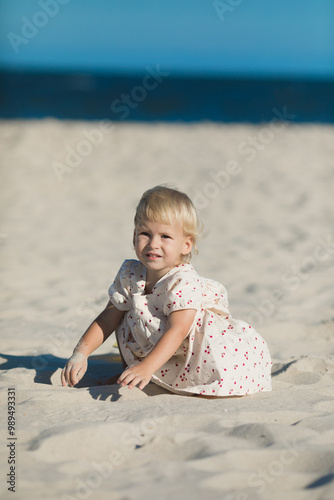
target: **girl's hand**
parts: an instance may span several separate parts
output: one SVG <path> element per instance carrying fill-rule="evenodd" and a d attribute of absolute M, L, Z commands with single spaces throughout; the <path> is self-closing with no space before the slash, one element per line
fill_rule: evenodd
<path fill-rule="evenodd" d="M 131 389 L 140 383 L 139 388 L 141 390 L 150 382 L 153 372 L 150 368 L 146 366 L 144 362 L 141 362 L 130 367 L 125 370 L 120 376 L 117 381 L 122 387 L 128 385 L 129 389 Z"/>
<path fill-rule="evenodd" d="M 87 361 L 87 356 L 80 352 L 75 352 L 72 356 L 68 361 L 62 371 L 61 376 L 61 382 L 64 387 L 68 385 L 72 387 L 78 383 L 81 380 L 87 369 L 88 362 Z"/>

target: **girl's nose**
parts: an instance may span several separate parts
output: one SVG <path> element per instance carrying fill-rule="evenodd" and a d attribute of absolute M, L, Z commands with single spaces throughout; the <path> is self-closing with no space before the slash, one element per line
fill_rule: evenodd
<path fill-rule="evenodd" d="M 150 244 L 151 247 L 156 248 L 159 246 L 160 238 L 158 235 L 154 236 L 151 237 Z"/>

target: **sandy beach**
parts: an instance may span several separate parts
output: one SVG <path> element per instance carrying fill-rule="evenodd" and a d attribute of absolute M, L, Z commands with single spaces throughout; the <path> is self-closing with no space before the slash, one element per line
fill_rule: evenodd
<path fill-rule="evenodd" d="M 334 188 L 334 126 L 299 124 L 274 114 L 271 122 L 260 125 L 156 123 L 125 123 L 43 120 L 0 121 L 1 187 L 0 241 L 2 288 L 0 379 L 1 385 L 1 498 L 22 500 L 51 499 L 151 500 L 155 499 L 230 500 L 331 500 L 334 496 L 334 301 L 333 297 L 334 257 L 333 196 Z M 174 395 L 150 383 L 143 391 L 115 385 L 99 385 L 97 381 L 119 372 L 121 367 L 114 335 L 91 356 L 87 374 L 75 389 L 61 387 L 60 373 L 81 335 L 107 302 L 107 291 L 124 258 L 135 258 L 132 243 L 134 209 L 143 191 L 160 183 L 176 185 L 193 199 L 205 228 L 193 265 L 200 275 L 222 282 L 228 291 L 231 314 L 252 324 L 267 341 L 272 357 L 272 391 L 238 398 L 205 398 Z M 15 431 L 8 435 L 8 389 L 15 400 Z M 9 458 L 16 460 L 10 470 Z"/>

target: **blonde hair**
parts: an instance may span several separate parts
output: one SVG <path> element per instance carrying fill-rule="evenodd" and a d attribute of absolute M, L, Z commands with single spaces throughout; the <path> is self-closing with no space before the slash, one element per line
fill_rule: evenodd
<path fill-rule="evenodd" d="M 191 238 L 193 246 L 194 254 L 198 253 L 196 242 L 200 235 L 200 225 L 194 205 L 188 196 L 184 193 L 176 189 L 163 185 L 158 185 L 144 192 L 137 207 L 134 222 L 136 228 L 148 221 L 168 225 L 174 222 L 178 223 L 182 227 L 184 235 Z M 183 261 L 190 262 L 192 255 L 191 251 L 187 255 L 183 256 Z"/>

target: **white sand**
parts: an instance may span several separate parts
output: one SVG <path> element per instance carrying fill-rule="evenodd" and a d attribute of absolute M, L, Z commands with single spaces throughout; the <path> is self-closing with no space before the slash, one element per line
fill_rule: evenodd
<path fill-rule="evenodd" d="M 2 255 L 1 324 L 1 499 L 106 499 L 119 500 L 176 499 L 281 500 L 331 500 L 334 496 L 334 343 L 333 283 L 334 239 L 333 211 L 334 175 L 334 127 L 315 125 L 288 125 L 272 133 L 268 126 L 197 124 L 122 124 L 94 139 L 100 141 L 82 161 L 59 181 L 53 168 L 54 161 L 65 163 L 66 147 L 83 148 L 84 132 L 98 127 L 97 123 L 46 120 L 1 122 L 1 203 L 0 250 Z M 132 222 L 136 203 L 144 190 L 162 182 L 176 184 L 195 200 L 208 233 L 200 243 L 200 253 L 193 263 L 199 274 L 221 281 L 227 288 L 232 316 L 251 322 L 267 340 L 273 359 L 273 392 L 240 398 L 210 399 L 172 395 L 151 384 L 144 390 L 97 385 L 98 378 L 119 372 L 119 357 L 111 339 L 92 356 L 87 375 L 78 388 L 61 388 L 60 372 L 81 334 L 107 302 L 107 289 L 124 258 L 132 258 Z M 4 480 L 9 470 L 7 459 L 7 387 L 16 389 L 16 494 L 10 493 Z M 257 138 L 257 150 L 245 150 L 252 136 Z M 214 184 L 212 179 L 218 172 L 225 185 Z M 227 173 L 233 159 L 240 172 Z"/>

